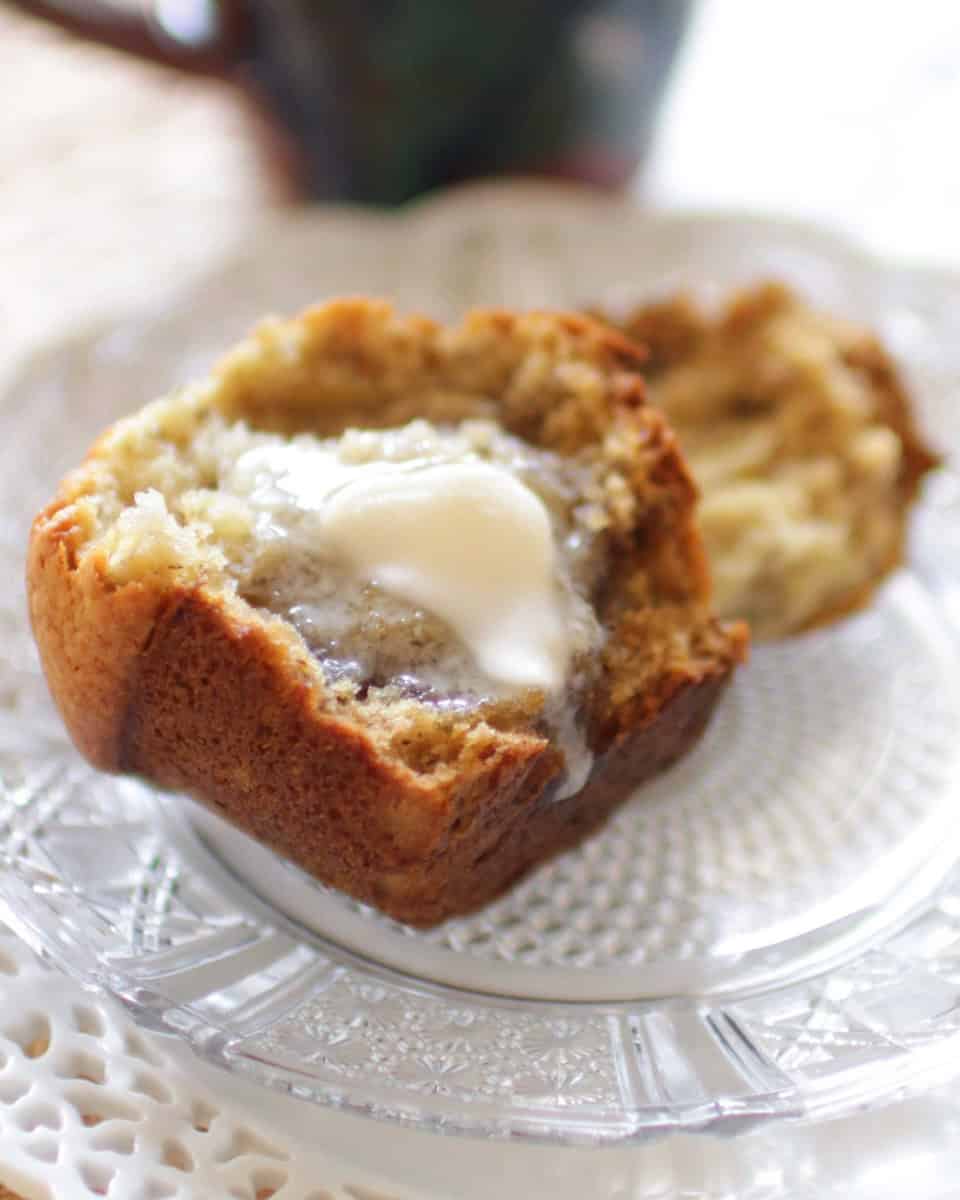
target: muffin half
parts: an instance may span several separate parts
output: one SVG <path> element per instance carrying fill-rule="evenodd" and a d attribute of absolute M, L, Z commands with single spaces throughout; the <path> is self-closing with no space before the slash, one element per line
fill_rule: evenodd
<path fill-rule="evenodd" d="M 889 355 L 869 330 L 814 309 L 781 284 L 763 284 L 734 295 L 715 317 L 684 295 L 637 308 L 617 325 L 649 354 L 644 370 L 651 402 L 661 409 L 674 429 L 702 495 L 699 516 L 713 575 L 717 610 L 722 617 L 746 619 L 756 639 L 778 638 L 824 623 L 862 606 L 902 559 L 909 510 L 923 475 L 939 462 L 918 434 L 905 388 Z"/>
<path fill-rule="evenodd" d="M 292 321 L 267 321 L 203 382 L 155 403 L 108 430 L 34 523 L 27 568 L 31 618 L 51 690 L 78 748 L 100 769 L 131 773 L 189 793 L 317 877 L 411 924 L 428 925 L 485 904 L 538 862 L 580 840 L 641 782 L 686 751 L 699 734 L 747 643 L 743 626 L 722 626 L 711 616 L 707 568 L 694 517 L 695 489 L 664 417 L 644 403 L 637 352 L 625 339 L 582 317 L 478 311 L 455 329 L 396 315 L 387 304 L 356 300 L 318 306 Z"/>

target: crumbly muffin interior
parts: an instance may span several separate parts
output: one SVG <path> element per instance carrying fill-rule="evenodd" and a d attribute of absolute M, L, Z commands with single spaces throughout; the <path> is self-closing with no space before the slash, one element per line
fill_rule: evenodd
<path fill-rule="evenodd" d="M 461 720 L 478 717 L 510 725 L 518 712 L 535 717 L 564 751 L 571 788 L 581 786 L 592 760 L 579 714 L 600 672 L 607 632 L 597 616 L 596 599 L 609 571 L 611 543 L 599 464 L 529 446 L 484 418 L 442 428 L 420 419 L 390 431 L 346 431 L 339 439 L 258 431 L 213 411 L 202 418 L 176 454 L 154 453 L 136 469 L 139 486 L 125 501 L 103 539 L 115 581 L 144 580 L 151 572 L 190 568 L 264 614 L 273 614 L 294 628 L 310 650 L 332 695 L 375 714 L 398 702 L 413 701 L 443 717 Z M 432 612 L 415 607 L 371 581 L 353 577 L 347 566 L 311 542 L 308 515 L 264 479 L 257 456 L 290 447 L 317 459 L 332 451 L 352 462 L 392 461 L 399 464 L 420 458 L 475 459 L 505 466 L 540 498 L 549 514 L 557 553 L 556 589 L 572 656 L 562 690 L 544 695 L 525 693 L 483 673 L 454 629 Z"/>
<path fill-rule="evenodd" d="M 720 617 L 747 619 L 756 638 L 778 638 L 856 606 L 901 556 L 905 509 L 923 472 L 935 461 L 916 436 L 894 366 L 877 341 L 862 328 L 814 310 L 780 285 L 765 285 L 743 293 L 715 318 L 684 296 L 639 309 L 626 320 L 624 330 L 650 350 L 647 375 L 651 400 L 662 409 L 676 432 L 702 494 L 699 515 L 713 574 L 715 603 Z"/>

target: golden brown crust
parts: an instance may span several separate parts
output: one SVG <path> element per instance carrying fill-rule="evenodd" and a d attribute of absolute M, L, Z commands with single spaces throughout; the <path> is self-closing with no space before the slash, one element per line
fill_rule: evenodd
<path fill-rule="evenodd" d="M 50 687 L 78 747 L 99 768 L 136 774 L 190 794 L 319 878 L 412 924 L 427 925 L 483 905 L 537 863 L 578 841 L 630 793 L 636 784 L 680 755 L 698 736 L 723 685 L 746 651 L 743 629 L 722 629 L 706 615 L 706 564 L 691 516 L 694 489 L 666 424 L 644 407 L 635 351 L 622 339 L 579 317 L 541 318 L 555 322 L 558 338 L 573 337 L 581 360 L 600 364 L 617 412 L 643 411 L 644 467 L 658 476 L 641 482 L 661 497 L 654 524 L 639 531 L 660 589 L 659 619 L 668 628 L 671 599 L 680 618 L 697 623 L 696 653 L 666 665 L 642 694 L 619 694 L 609 682 L 597 692 L 590 723 L 597 760 L 587 788 L 568 800 L 552 799 L 564 765 L 561 753 L 536 727 L 464 742 L 453 770 L 420 774 L 363 728 L 317 684 L 318 670 L 303 642 L 231 594 L 174 578 L 116 583 L 103 549 L 90 543 L 96 519 L 88 500 L 111 450 L 106 437 L 34 523 L 28 562 L 28 590 L 32 622 Z M 405 322 L 386 357 L 371 349 L 370 324 L 384 321 L 384 306 L 350 302 L 306 313 L 299 328 L 317 337 L 310 368 L 280 359 L 268 391 L 244 354 L 226 359 L 220 374 L 222 407 L 264 427 L 313 428 L 332 417 L 317 418 L 316 372 L 333 364 L 351 420 L 358 392 L 383 390 L 386 358 L 403 352 L 413 363 L 395 393 L 398 404 L 425 379 L 439 390 L 441 369 L 433 350 L 439 328 L 428 321 Z M 540 444 L 568 445 L 606 430 L 583 428 L 588 415 L 544 404 L 510 414 L 509 422 Z M 457 361 L 458 386 L 468 373 L 482 391 L 496 383 L 491 344 L 516 335 L 524 320 L 508 313 L 474 315 L 465 327 L 480 337 L 475 362 Z M 645 633 L 629 610 L 620 626 L 641 645 Z M 611 658 L 607 676 L 621 678 Z"/>
<path fill-rule="evenodd" d="M 27 573 L 30 614 L 47 681 L 77 747 L 96 766 L 107 771 L 120 769 L 120 732 L 135 683 L 136 664 L 169 597 L 136 583 L 118 590 L 104 576 L 101 563 L 92 557 L 78 562 L 78 544 L 84 536 L 75 512 L 62 500 L 56 500 L 35 519 L 29 546 Z"/>
<path fill-rule="evenodd" d="M 859 610 L 869 603 L 880 583 L 904 561 L 910 507 L 916 498 L 924 477 L 941 464 L 942 459 L 923 439 L 916 424 L 909 396 L 895 364 L 881 343 L 873 336 L 865 334 L 863 339 L 850 346 L 845 354 L 849 364 L 864 373 L 877 400 L 879 417 L 900 439 L 902 455 L 893 502 L 898 514 L 896 535 L 873 577 L 865 581 L 861 587 L 851 589 L 819 612 L 805 625 L 805 629 L 818 628 Z"/>

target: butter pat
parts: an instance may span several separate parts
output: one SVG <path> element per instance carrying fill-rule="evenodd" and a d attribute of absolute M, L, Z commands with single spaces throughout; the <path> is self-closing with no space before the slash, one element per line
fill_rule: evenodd
<path fill-rule="evenodd" d="M 564 686 L 572 652 L 562 591 L 558 584 L 558 556 L 549 514 L 541 498 L 503 465 L 482 460 L 459 445 L 420 444 L 382 445 L 391 457 L 355 456 L 332 443 L 307 445 L 296 442 L 250 449 L 237 460 L 228 483 L 232 490 L 247 497 L 268 523 L 276 522 L 306 550 L 338 564 L 357 582 L 371 584 L 413 607 L 427 610 L 450 627 L 483 675 L 507 689 L 534 687 L 552 693 Z M 344 445 L 355 450 L 349 434 Z M 414 447 L 421 454 L 404 457 Z"/>
<path fill-rule="evenodd" d="M 326 544 L 360 577 L 444 620 L 465 643 L 480 670 L 500 683 L 554 690 L 563 684 L 569 656 L 555 585 L 556 554 L 549 517 L 540 498 L 502 467 L 479 461 L 407 464 L 405 470 L 385 463 L 356 468 L 356 476 L 329 495 L 320 511 L 320 532 Z"/>

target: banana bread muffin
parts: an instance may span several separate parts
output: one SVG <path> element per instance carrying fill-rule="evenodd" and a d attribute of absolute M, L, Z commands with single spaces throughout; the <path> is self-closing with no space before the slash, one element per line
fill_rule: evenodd
<path fill-rule="evenodd" d="M 137 774 L 195 797 L 322 880 L 406 922 L 425 926 L 483 905 L 543 859 L 579 841 L 642 781 L 681 755 L 697 737 L 747 643 L 742 626 L 722 626 L 711 616 L 706 560 L 694 521 L 695 490 L 666 421 L 644 401 L 635 347 L 585 317 L 478 311 L 455 329 L 395 314 L 387 304 L 352 299 L 314 308 L 295 320 L 266 322 L 204 381 L 145 408 L 107 431 L 34 523 L 27 566 L 31 616 L 49 685 L 78 748 L 100 769 Z"/>
<path fill-rule="evenodd" d="M 938 462 L 916 432 L 907 395 L 892 360 L 875 337 L 857 325 L 817 312 L 780 284 L 764 284 L 735 295 L 715 318 L 685 295 L 637 308 L 618 326 L 647 351 L 648 395 L 674 428 L 702 495 L 699 516 L 713 575 L 716 607 L 721 617 L 746 619 L 757 639 L 777 638 L 829 621 L 866 603 L 884 577 L 901 562 L 909 508 L 923 475 Z"/>

